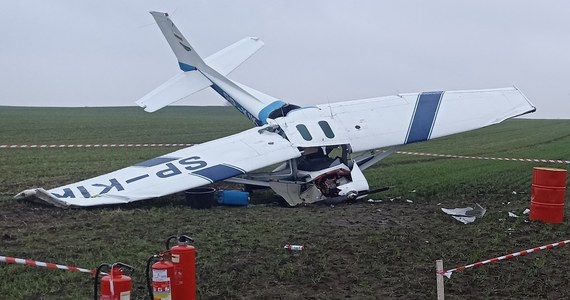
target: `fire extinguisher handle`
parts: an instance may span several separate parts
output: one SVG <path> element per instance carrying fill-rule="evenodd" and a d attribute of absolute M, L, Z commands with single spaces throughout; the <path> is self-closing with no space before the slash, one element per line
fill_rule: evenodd
<path fill-rule="evenodd" d="M 178 241 L 182 243 L 194 243 L 194 239 L 186 235 L 182 235 L 178 237 Z"/>
<path fill-rule="evenodd" d="M 175 235 L 171 236 L 166 240 L 166 250 L 169 250 L 170 248 L 170 244 L 172 240 L 177 239 L 179 243 L 194 243 L 194 239 L 186 235 L 174 236 Z"/>
<path fill-rule="evenodd" d="M 127 264 L 120 262 L 116 262 L 118 263 L 113 264 L 113 267 L 117 266 L 123 270 L 123 272 L 127 271 L 132 274 L 135 270 L 135 268 Z"/>

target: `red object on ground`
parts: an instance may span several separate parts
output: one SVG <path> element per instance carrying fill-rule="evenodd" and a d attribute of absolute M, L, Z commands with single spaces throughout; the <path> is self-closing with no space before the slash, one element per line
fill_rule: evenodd
<path fill-rule="evenodd" d="M 162 259 L 152 265 L 152 278 L 153 300 L 172 300 L 172 282 L 174 278 L 174 265 L 172 262 Z"/>
<path fill-rule="evenodd" d="M 535 167 L 533 173 L 533 179 L 531 195 L 530 220 L 542 221 L 548 223 L 563 223 L 567 172 L 565 169 L 548 168 L 540 167 Z"/>
<path fill-rule="evenodd" d="M 172 263 L 174 264 L 174 278 L 171 283 L 173 300 L 195 300 L 196 298 L 195 250 L 194 246 L 183 243 L 179 243 L 178 245 L 174 246 L 170 249 Z"/>
<path fill-rule="evenodd" d="M 119 267 L 112 267 L 109 275 L 102 277 L 100 281 L 101 291 L 101 296 L 98 298 L 101 300 L 117 300 L 130 299 L 130 297 L 132 286 L 132 281 L 130 277 L 123 274 Z"/>

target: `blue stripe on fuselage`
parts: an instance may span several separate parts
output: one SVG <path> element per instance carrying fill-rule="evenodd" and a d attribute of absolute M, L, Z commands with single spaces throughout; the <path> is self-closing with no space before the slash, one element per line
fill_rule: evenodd
<path fill-rule="evenodd" d="M 227 165 L 221 164 L 199 170 L 191 173 L 206 178 L 214 182 L 234 177 L 245 173 L 241 170 L 239 168 Z"/>
<path fill-rule="evenodd" d="M 266 120 L 269 115 L 274 111 L 288 104 L 282 101 L 274 101 L 265 107 L 260 111 L 258 115 L 258 120 L 263 123 L 261 124 L 266 124 L 267 122 Z"/>
<path fill-rule="evenodd" d="M 407 135 L 405 143 L 406 144 L 428 140 L 431 134 L 439 106 L 444 92 L 442 91 L 438 91 L 436 92 L 427 92 L 419 94 L 418 97 L 415 108 Z"/>
<path fill-rule="evenodd" d="M 179 66 L 182 71 L 186 72 L 190 71 L 194 71 L 198 69 L 197 68 L 193 66 L 180 62 L 179 61 Z"/>
<path fill-rule="evenodd" d="M 211 87 L 219 94 L 223 97 L 239 111 L 258 126 L 265 124 L 258 119 L 250 112 L 242 106 L 219 86 L 215 84 L 212 84 Z"/>

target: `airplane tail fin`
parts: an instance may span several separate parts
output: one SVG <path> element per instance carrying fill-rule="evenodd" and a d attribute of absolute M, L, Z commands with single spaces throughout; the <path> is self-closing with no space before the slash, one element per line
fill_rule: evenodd
<path fill-rule="evenodd" d="M 257 125 L 265 124 L 268 117 L 273 112 L 288 104 L 251 88 L 228 79 L 226 76 L 262 47 L 263 43 L 258 38 L 252 37 L 245 38 L 227 47 L 203 60 L 179 30 L 169 18 L 166 12 L 150 12 L 177 58 L 180 69 L 185 72 L 172 78 L 136 102 L 139 106 L 144 107 L 146 112 L 152 112 L 184 98 L 207 87 L 211 87 L 248 118 Z"/>
<path fill-rule="evenodd" d="M 168 17 L 168 13 L 157 12 L 153 11 L 150 12 L 177 58 L 179 63 L 180 69 L 186 72 L 203 68 L 205 64 L 201 57 L 197 53 L 175 25 Z"/>
<path fill-rule="evenodd" d="M 211 86 L 212 82 L 198 70 L 207 65 L 190 45 L 189 43 L 169 18 L 167 13 L 157 12 L 151 12 L 159 27 L 176 56 L 180 67 L 184 72 L 175 76 L 135 102 L 148 112 L 154 112 L 170 104 L 178 101 L 192 94 Z"/>
<path fill-rule="evenodd" d="M 245 38 L 225 48 L 203 60 L 200 56 L 170 19 L 166 12 L 150 12 L 177 58 L 180 69 L 184 72 L 175 76 L 140 99 L 136 103 L 148 112 L 153 112 L 208 87 L 211 87 L 255 123 L 260 123 L 257 114 L 266 106 L 265 102 L 274 102 L 274 98 L 268 96 L 252 89 L 236 83 L 225 77 L 247 59 L 261 48 L 264 44 L 258 38 L 252 37 Z"/>

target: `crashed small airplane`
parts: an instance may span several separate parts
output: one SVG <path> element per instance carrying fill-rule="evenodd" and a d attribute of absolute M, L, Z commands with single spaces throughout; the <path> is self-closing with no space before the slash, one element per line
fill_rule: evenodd
<path fill-rule="evenodd" d="M 277 99 L 225 77 L 264 45 L 257 37 L 245 38 L 203 60 L 165 13 L 151 12 L 177 59 L 182 72 L 169 80 L 136 102 L 148 112 L 153 112 L 208 87 L 212 88 L 254 123 L 256 127 L 230 136 L 189 147 L 100 176 L 48 190 L 37 188 L 20 192 L 15 198 L 36 197 L 59 207 L 108 205 L 124 203 L 163 196 L 221 181 L 271 188 L 291 206 L 322 201 L 337 202 L 359 199 L 372 192 L 362 171 L 370 167 L 392 153 L 399 146 L 476 129 L 498 123 L 507 119 L 535 111 L 535 106 L 516 88 L 457 91 L 433 91 L 301 107 Z M 251 172 L 272 166 L 272 172 Z"/>

